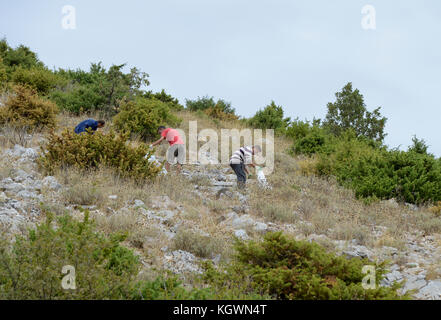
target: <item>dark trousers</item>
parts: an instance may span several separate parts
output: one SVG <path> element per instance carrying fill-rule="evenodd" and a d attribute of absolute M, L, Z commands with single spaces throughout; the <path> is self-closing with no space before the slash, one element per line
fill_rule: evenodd
<path fill-rule="evenodd" d="M 247 177 L 245 171 L 245 166 L 242 162 L 242 164 L 233 164 L 231 163 L 230 165 L 237 177 L 237 184 L 239 189 L 241 189 L 245 188 L 246 179 Z"/>

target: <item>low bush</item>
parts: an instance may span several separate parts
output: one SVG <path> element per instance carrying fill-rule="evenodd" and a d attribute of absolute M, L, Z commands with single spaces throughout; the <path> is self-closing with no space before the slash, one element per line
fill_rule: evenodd
<path fill-rule="evenodd" d="M 186 100 L 186 106 L 188 110 L 193 111 L 204 111 L 211 108 L 216 108 L 223 112 L 224 113 L 230 114 L 234 114 L 235 113 L 235 109 L 231 106 L 231 103 L 227 102 L 226 101 L 222 99 L 218 99 L 216 103 L 216 100 L 215 102 L 214 97 L 203 96 L 205 97 L 198 97 L 197 99 L 193 100 Z"/>
<path fill-rule="evenodd" d="M 30 129 L 36 129 L 40 130 L 46 128 L 54 128 L 56 124 L 56 116 L 58 112 L 57 106 L 52 102 L 41 97 L 39 97 L 34 89 L 21 85 L 16 85 L 13 89 L 13 93 L 9 95 L 4 107 L 0 108 L 0 125 L 9 124 L 15 127 L 24 127 Z"/>
<path fill-rule="evenodd" d="M 24 236 L 16 236 L 15 241 L 0 239 L 0 299 L 23 300 L 49 300 L 54 299 L 91 300 L 106 299 L 161 300 L 252 299 L 260 299 L 265 298 L 258 294 L 226 289 L 218 290 L 203 285 L 189 289 L 184 286 L 177 276 L 162 272 L 151 279 L 139 276 L 142 265 L 134 252 L 121 244 L 126 238 L 125 234 L 112 233 L 108 235 L 95 231 L 95 222 L 89 218 L 89 213 L 85 211 L 83 221 L 77 221 L 68 214 L 64 214 L 55 220 L 50 212 L 45 211 L 47 219 L 34 229 L 30 229 Z M 68 284 L 75 285 L 75 289 L 65 289 L 62 285 L 65 276 L 74 276 Z M 74 266 L 74 275 L 70 269 L 69 274 L 62 272 L 64 266 Z"/>
<path fill-rule="evenodd" d="M 128 134 L 117 135 L 112 132 L 105 134 L 98 132 L 91 134 L 92 133 L 75 134 L 73 129 L 67 129 L 60 134 L 50 133 L 47 143 L 41 146 L 43 154 L 38 160 L 39 165 L 49 173 L 53 173 L 57 169 L 67 166 L 71 166 L 85 170 L 98 168 L 101 166 L 112 168 L 119 176 L 132 178 L 139 182 L 156 177 L 162 168 L 146 160 L 144 156 L 149 157 L 152 153 L 145 144 L 141 144 L 137 147 L 133 147 L 128 144 Z"/>
<path fill-rule="evenodd" d="M 286 136 L 296 140 L 300 139 L 311 133 L 313 129 L 318 128 L 319 128 L 320 120 L 314 120 L 312 124 L 312 125 L 307 121 L 302 121 L 297 118 L 290 122 L 285 132 Z"/>
<path fill-rule="evenodd" d="M 3 63 L 3 60 L 0 56 L 0 89 L 2 89 L 5 85 L 7 81 L 7 71 L 6 67 Z"/>
<path fill-rule="evenodd" d="M 185 108 L 179 103 L 178 99 L 166 93 L 164 89 L 159 92 L 154 93 L 151 91 L 149 91 L 143 94 L 143 97 L 145 97 L 149 99 L 156 99 L 168 104 L 171 110 L 177 111 L 181 111 Z"/>
<path fill-rule="evenodd" d="M 368 142 L 357 139 L 344 138 L 337 141 L 333 152 L 320 155 L 317 165 L 317 172 L 322 175 L 335 175 L 339 183 L 354 190 L 357 197 L 367 198 L 372 197 L 383 199 L 395 198 L 400 201 L 416 204 L 421 204 L 441 200 L 441 163 L 431 155 L 412 151 L 387 150 L 383 148 L 375 148 Z"/>
<path fill-rule="evenodd" d="M 105 97 L 97 92 L 96 90 L 85 85 L 77 85 L 72 88 L 63 90 L 59 89 L 55 90 L 50 94 L 50 99 L 57 103 L 58 106 L 62 109 L 77 115 L 79 115 L 85 112 L 89 112 L 99 110 L 101 109 L 105 102 Z"/>
<path fill-rule="evenodd" d="M 62 109 L 79 114 L 83 112 L 93 111 L 97 111 L 112 115 L 116 114 L 119 110 L 121 103 L 126 100 L 132 101 L 137 96 L 143 93 L 141 87 L 149 85 L 148 74 L 142 72 L 136 68 L 131 68 L 129 73 L 124 73 L 125 64 L 119 65 L 112 65 L 107 69 L 100 63 L 92 63 L 89 71 L 78 70 L 68 70 L 60 69 L 55 73 L 66 81 L 66 85 L 52 93 L 51 97 Z"/>
<path fill-rule="evenodd" d="M 124 131 L 139 135 L 141 138 L 146 139 L 157 137 L 157 130 L 160 125 L 175 126 L 180 123 L 180 119 L 172 114 L 167 104 L 159 100 L 155 99 L 137 98 L 136 100 L 123 103 L 121 107 L 121 110 L 113 119 L 114 124 L 119 131 L 124 132 Z"/>
<path fill-rule="evenodd" d="M 257 111 L 255 115 L 248 121 L 251 126 L 255 128 L 266 129 L 274 129 L 276 133 L 285 133 L 285 131 L 290 122 L 290 118 L 284 118 L 284 112 L 282 107 L 276 105 L 273 100 L 270 105 L 266 106 L 264 109 Z"/>
<path fill-rule="evenodd" d="M 24 45 L 21 45 L 15 48 L 10 47 L 5 38 L 0 41 L 0 56 L 3 60 L 4 65 L 6 66 L 9 71 L 14 70 L 14 68 L 19 67 L 31 68 L 32 67 L 40 67 L 44 64 L 37 58 L 37 54 Z"/>
<path fill-rule="evenodd" d="M 139 269 L 139 261 L 132 251 L 120 245 L 125 236 L 115 234 L 108 236 L 94 232 L 93 225 L 86 212 L 84 221 L 77 221 L 68 215 L 60 216 L 55 222 L 49 213 L 45 222 L 30 230 L 26 236 L 18 236 L 13 244 L 3 242 L 0 246 L 0 299 L 117 299 L 127 297 L 131 291 L 132 284 Z M 62 280 L 64 276 L 61 269 L 67 265 L 73 266 L 75 270 L 75 290 L 65 290 L 62 286 Z"/>
<path fill-rule="evenodd" d="M 45 68 L 41 67 L 36 67 L 28 69 L 21 67 L 19 67 L 12 73 L 11 78 L 12 82 L 19 84 L 26 85 L 31 87 L 41 94 L 48 94 L 51 89 L 53 89 L 60 80 L 53 72 Z"/>
<path fill-rule="evenodd" d="M 238 241 L 235 246 L 237 254 L 232 264 L 224 269 L 216 270 L 211 264 L 206 264 L 206 270 L 205 279 L 210 285 L 221 290 L 226 286 L 231 286 L 230 279 L 234 279 L 238 281 L 234 286 L 241 286 L 243 291 L 265 293 L 277 299 L 294 299 L 321 300 L 337 299 L 354 300 L 397 299 L 408 297 L 406 296 L 401 297 L 395 292 L 401 285 L 395 284 L 389 288 L 378 285 L 386 271 L 384 264 L 373 264 L 368 261 L 357 258 L 350 259 L 327 252 L 317 244 L 304 241 L 296 241 L 288 238 L 280 233 L 268 233 L 262 242 L 244 242 Z M 366 275 L 362 271 L 364 265 L 374 265 L 376 269 L 375 277 L 376 289 L 363 289 L 362 282 Z"/>
<path fill-rule="evenodd" d="M 296 154 L 304 154 L 310 156 L 316 153 L 322 153 L 327 151 L 328 148 L 328 151 L 330 146 L 329 141 L 330 137 L 326 135 L 320 130 L 316 130 L 307 134 L 303 137 L 298 139 L 294 144 L 293 149 L 292 147 L 292 152 Z"/>
<path fill-rule="evenodd" d="M 239 120 L 238 119 L 240 118 L 233 113 L 226 113 L 223 109 L 223 108 L 217 105 L 213 107 L 211 107 L 209 108 L 204 110 L 205 114 L 214 119 L 225 121 Z"/>

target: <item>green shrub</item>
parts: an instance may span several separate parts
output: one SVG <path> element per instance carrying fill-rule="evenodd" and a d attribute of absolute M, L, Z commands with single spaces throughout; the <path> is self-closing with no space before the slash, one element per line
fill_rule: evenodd
<path fill-rule="evenodd" d="M 239 117 L 237 116 L 233 113 L 227 113 L 223 111 L 222 107 L 221 107 L 217 105 L 215 107 L 211 107 L 207 109 L 204 110 L 205 114 L 206 114 L 211 118 L 219 120 L 226 121 L 238 120 Z"/>
<path fill-rule="evenodd" d="M 13 94 L 10 95 L 3 108 L 0 108 L 0 124 L 4 124 L 8 123 L 16 127 L 24 127 L 30 129 L 54 128 L 56 124 L 56 116 L 58 112 L 57 106 L 52 102 L 43 98 L 39 97 L 34 89 L 20 85 L 14 86 Z"/>
<path fill-rule="evenodd" d="M 230 114 L 234 114 L 235 113 L 235 109 L 231 106 L 231 103 L 227 102 L 226 101 L 222 99 L 218 99 L 217 103 L 213 97 L 203 96 L 205 97 L 198 97 L 197 99 L 193 100 L 186 100 L 186 105 L 188 110 L 193 111 L 204 111 L 211 108 L 215 108 L 215 107 L 222 111 L 224 113 Z"/>
<path fill-rule="evenodd" d="M 1 90 L 4 86 L 5 87 L 8 77 L 7 78 L 7 73 L 6 66 L 3 64 L 3 60 L 0 56 L 0 88 Z"/>
<path fill-rule="evenodd" d="M 262 110 L 257 111 L 255 115 L 249 120 L 249 124 L 255 128 L 266 129 L 274 129 L 278 133 L 285 133 L 285 131 L 290 122 L 290 118 L 284 118 L 284 112 L 282 107 L 276 105 L 273 100 L 270 105 L 267 106 Z"/>
<path fill-rule="evenodd" d="M 7 66 L 8 70 L 14 70 L 14 68 L 19 67 L 31 68 L 32 67 L 40 67 L 43 65 L 42 62 L 38 60 L 36 53 L 32 52 L 28 47 L 21 45 L 14 49 L 10 47 L 5 39 L 0 40 L 0 56 L 3 60 L 4 65 Z"/>
<path fill-rule="evenodd" d="M 50 90 L 54 88 L 59 81 L 59 78 L 51 71 L 45 68 L 41 68 L 35 67 L 28 69 L 22 67 L 18 67 L 12 74 L 11 77 L 12 82 L 19 84 L 30 86 L 42 94 L 47 94 Z"/>
<path fill-rule="evenodd" d="M 307 121 L 302 121 L 297 118 L 290 122 L 288 127 L 286 129 L 286 133 L 285 131 L 286 136 L 295 140 L 297 140 L 303 138 L 307 135 L 312 132 L 313 129 L 319 127 L 320 120 L 314 120 L 312 125 Z"/>
<path fill-rule="evenodd" d="M 350 259 L 327 252 L 317 244 L 289 239 L 280 233 L 269 233 L 265 237 L 263 242 L 236 242 L 237 255 L 232 264 L 224 269 L 216 270 L 208 264 L 205 276 L 207 282 L 215 288 L 221 288 L 229 283 L 229 279 L 237 279 L 236 285 L 250 292 L 266 293 L 278 299 L 335 300 L 333 299 L 358 300 L 395 299 L 400 298 L 396 291 L 401 285 L 396 284 L 391 288 L 381 287 L 379 284 L 385 272 L 384 264 L 373 264 L 368 261 L 357 258 Z M 361 272 L 364 265 L 374 265 L 376 269 L 376 289 L 363 289 L 362 280 L 366 275 Z"/>
<path fill-rule="evenodd" d="M 321 131 L 316 130 L 307 134 L 303 137 L 297 140 L 294 144 L 292 151 L 297 154 L 303 154 L 311 156 L 316 153 L 324 152 L 329 145 L 328 141 L 330 138 Z"/>
<path fill-rule="evenodd" d="M 147 179 L 153 179 L 162 169 L 147 161 L 144 156 L 149 157 L 152 153 L 146 145 L 142 144 L 136 147 L 131 147 L 128 143 L 128 135 L 116 135 L 112 132 L 108 134 L 97 132 L 93 134 L 75 134 L 73 129 L 67 129 L 60 134 L 50 133 L 47 144 L 42 145 L 43 154 L 38 160 L 39 165 L 44 169 L 50 173 L 59 168 L 66 166 L 73 166 L 82 169 L 93 169 L 102 166 L 109 167 L 115 170 L 116 173 L 123 177 L 129 177 L 141 182 Z"/>
<path fill-rule="evenodd" d="M 104 106 L 105 102 L 105 97 L 96 92 L 92 87 L 78 85 L 68 90 L 63 90 L 59 89 L 54 91 L 50 94 L 50 99 L 57 103 L 58 106 L 62 109 L 77 115 L 79 115 L 85 112 L 90 112 L 100 110 Z"/>
<path fill-rule="evenodd" d="M 132 68 L 129 73 L 122 72 L 126 64 L 118 65 L 112 65 L 107 71 L 101 63 L 92 63 L 89 71 L 77 70 L 58 70 L 56 74 L 65 79 L 67 85 L 54 92 L 51 97 L 61 108 L 77 114 L 90 111 L 101 111 L 110 114 L 115 114 L 119 111 L 121 103 L 126 100 L 132 100 L 143 93 L 140 87 L 149 85 L 148 74 L 141 72 L 136 68 Z"/>
<path fill-rule="evenodd" d="M 107 236 L 94 232 L 92 223 L 88 218 L 87 212 L 83 221 L 77 221 L 68 215 L 61 216 L 54 222 L 50 214 L 45 222 L 33 229 L 25 236 L 17 236 L 13 245 L 3 242 L 0 247 L 0 299 L 119 299 L 128 296 L 131 291 L 133 281 L 139 269 L 138 258 L 128 249 L 119 244 L 125 237 L 121 235 L 113 235 Z M 75 269 L 75 290 L 66 290 L 62 288 L 61 283 L 63 276 L 61 268 L 66 265 L 72 265 Z"/>
<path fill-rule="evenodd" d="M 178 99 L 173 97 L 170 95 L 166 93 L 164 89 L 162 89 L 161 92 L 154 93 L 151 91 L 149 91 L 143 94 L 143 97 L 145 97 L 149 99 L 156 99 L 168 104 L 171 110 L 180 111 L 184 109 L 184 107 L 179 103 Z"/>
<path fill-rule="evenodd" d="M 47 219 L 23 236 L 17 236 L 15 241 L 0 240 L 0 299 L 28 300 L 73 299 L 102 299 L 169 300 L 173 299 L 186 300 L 229 299 L 260 299 L 265 298 L 257 294 L 245 294 L 237 290 L 216 290 L 206 286 L 187 289 L 178 278 L 167 273 L 162 273 L 153 279 L 142 279 L 138 276 L 141 266 L 139 259 L 131 250 L 120 244 L 126 238 L 126 234 L 112 234 L 106 235 L 95 231 L 95 222 L 89 219 L 89 214 L 86 210 L 83 221 L 78 221 L 66 214 L 54 220 L 52 214 L 46 211 Z M 75 267 L 75 289 L 63 289 L 62 284 L 63 277 L 62 268 L 67 265 Z"/>
<path fill-rule="evenodd" d="M 157 137 L 157 130 L 160 125 L 175 126 L 180 123 L 180 119 L 172 114 L 167 104 L 161 101 L 154 99 L 138 98 L 135 100 L 126 102 L 121 106 L 121 110 L 113 119 L 114 124 L 119 131 L 127 131 L 131 133 L 139 135 L 141 138 L 146 139 Z"/>
<path fill-rule="evenodd" d="M 441 162 L 429 154 L 410 151 L 387 150 L 383 148 L 374 147 L 370 142 L 347 137 L 336 140 L 332 153 L 320 154 L 317 164 L 317 172 L 321 175 L 335 175 L 339 183 L 354 190 L 357 196 L 364 198 L 375 197 L 379 199 L 388 199 L 393 198 L 410 203 L 419 204 L 441 200 Z"/>

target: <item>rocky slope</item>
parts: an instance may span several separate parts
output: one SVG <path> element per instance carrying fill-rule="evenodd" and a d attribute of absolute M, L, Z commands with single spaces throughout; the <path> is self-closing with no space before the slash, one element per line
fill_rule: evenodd
<path fill-rule="evenodd" d="M 325 235 L 315 234 L 303 235 L 295 225 L 264 221 L 253 213 L 249 201 L 249 195 L 240 193 L 231 187 L 235 184 L 235 177 L 229 168 L 216 168 L 197 164 L 187 165 L 181 174 L 192 183 L 192 193 L 204 204 L 217 199 L 225 200 L 233 204 L 217 220 L 220 229 L 228 231 L 230 237 L 234 236 L 246 240 L 269 231 L 284 231 L 298 238 L 316 242 L 328 246 L 339 253 L 352 257 L 365 257 L 375 260 L 387 260 L 392 261 L 390 272 L 382 284 L 387 286 L 394 281 L 406 281 L 403 291 L 415 290 L 414 297 L 418 299 L 441 299 L 441 268 L 434 270 L 432 266 L 438 266 L 441 255 L 440 247 L 441 239 L 439 234 L 427 236 L 417 231 L 407 234 L 404 247 L 398 248 L 383 246 L 372 248 L 362 245 L 355 239 L 349 241 L 332 239 Z M 25 226 L 29 227 L 42 219 L 41 203 L 51 199 L 56 199 L 65 188 L 55 177 L 42 175 L 38 172 L 35 161 L 40 151 L 36 148 L 27 148 L 18 145 L 3 151 L 1 155 L 3 166 L 12 164 L 11 170 L 3 170 L 0 185 L 0 224 L 2 232 L 13 234 L 21 232 Z M 155 242 L 158 238 L 165 239 L 164 244 L 172 241 L 181 225 L 186 223 L 183 206 L 164 194 L 153 197 L 149 204 L 137 199 L 126 203 L 116 211 L 110 208 L 107 213 L 95 206 L 87 207 L 97 216 L 132 214 L 136 211 L 138 222 L 150 228 L 154 227 L 159 232 L 149 240 Z M 157 257 L 161 266 L 177 274 L 200 273 L 201 270 L 198 263 L 201 259 L 189 252 L 182 250 L 174 250 L 171 245 L 163 245 Z M 376 226 L 373 232 L 373 238 L 379 238 L 384 234 L 386 227 Z M 66 208 L 80 214 L 73 205 L 66 205 Z M 212 258 L 216 264 L 220 259 L 220 255 L 216 255 Z M 118 195 L 108 195 L 109 199 L 116 199 Z M 202 235 L 211 236 L 206 232 L 200 231 Z M 201 185 L 196 181 L 205 181 Z M 391 201 L 390 205 L 397 205 Z M 143 263 L 148 266 L 148 261 Z"/>

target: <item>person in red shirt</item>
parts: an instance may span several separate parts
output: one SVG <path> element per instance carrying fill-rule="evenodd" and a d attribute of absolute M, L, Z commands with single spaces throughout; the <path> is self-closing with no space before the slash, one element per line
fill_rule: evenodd
<path fill-rule="evenodd" d="M 167 152 L 167 161 L 165 165 L 167 172 L 171 171 L 170 170 L 170 164 L 174 164 L 175 157 L 177 160 L 177 173 L 179 174 L 181 170 L 182 166 L 185 162 L 185 145 L 179 134 L 178 130 L 171 128 L 167 128 L 162 126 L 158 128 L 158 132 L 161 136 L 161 138 L 152 144 L 151 143 L 151 147 L 158 145 L 164 140 L 168 141 L 170 146 Z"/>

